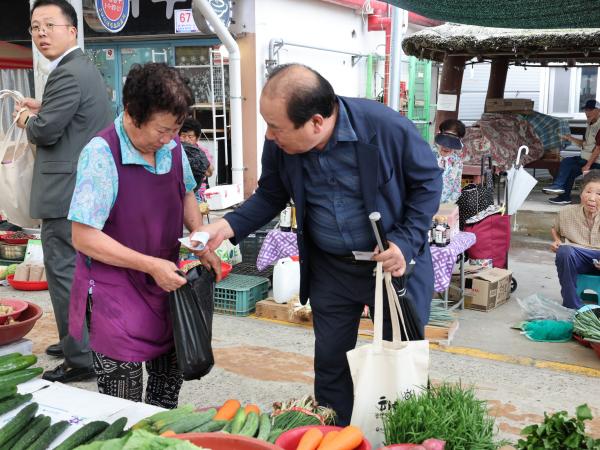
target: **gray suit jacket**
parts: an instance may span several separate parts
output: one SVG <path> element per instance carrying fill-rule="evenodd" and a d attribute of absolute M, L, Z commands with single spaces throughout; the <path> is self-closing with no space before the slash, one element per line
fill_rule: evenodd
<path fill-rule="evenodd" d="M 98 70 L 82 50 L 76 49 L 64 57 L 56 68 L 51 72 L 44 90 L 41 109 L 36 117 L 32 117 L 27 124 L 26 130 L 29 141 L 37 146 L 32 187 L 30 213 L 33 218 L 47 219 L 67 217 L 75 183 L 78 159 L 82 149 L 98 132 L 110 124 L 112 116 L 107 90 L 104 82 Z"/>

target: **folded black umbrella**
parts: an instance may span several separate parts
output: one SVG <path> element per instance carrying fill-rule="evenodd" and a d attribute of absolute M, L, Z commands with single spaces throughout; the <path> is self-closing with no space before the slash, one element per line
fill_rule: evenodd
<path fill-rule="evenodd" d="M 392 279 L 392 283 L 398 296 L 400 308 L 402 315 L 404 325 L 401 329 L 402 340 L 424 340 L 424 326 L 421 322 L 415 306 L 407 291 L 407 283 L 415 264 L 412 260 L 407 266 L 407 270 L 403 276 Z M 378 245 L 381 251 L 387 250 L 389 246 L 388 242 L 385 238 L 385 234 L 381 225 L 381 215 L 377 212 L 372 212 L 369 216 Z"/>

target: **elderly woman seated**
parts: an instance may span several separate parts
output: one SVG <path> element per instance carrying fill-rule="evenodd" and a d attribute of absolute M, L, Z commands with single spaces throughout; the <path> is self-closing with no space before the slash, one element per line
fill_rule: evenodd
<path fill-rule="evenodd" d="M 463 146 L 462 139 L 465 134 L 465 126 L 461 121 L 453 119 L 448 119 L 441 123 L 439 127 L 439 132 L 435 137 L 435 145 L 433 149 L 434 154 L 438 162 L 438 166 L 443 170 L 443 190 L 439 203 L 456 202 L 461 193 L 461 182 L 463 167 L 463 162 L 461 156 Z"/>
<path fill-rule="evenodd" d="M 578 309 L 583 306 L 583 301 L 577 294 L 576 282 L 578 274 L 600 273 L 600 213 L 600 170 L 591 170 L 584 176 L 580 195 L 581 204 L 568 206 L 560 210 L 552 230 L 553 242 L 550 249 L 556 253 L 556 263 L 563 301 L 563 306 L 574 309 Z"/>

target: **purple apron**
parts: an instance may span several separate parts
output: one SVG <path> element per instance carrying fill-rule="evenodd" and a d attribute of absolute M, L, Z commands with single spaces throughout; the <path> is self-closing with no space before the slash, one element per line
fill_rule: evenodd
<path fill-rule="evenodd" d="M 69 320 L 69 332 L 75 338 L 81 340 L 85 320 L 88 292 L 92 293 L 92 308 L 90 330 L 90 347 L 95 351 L 117 360 L 139 362 L 151 360 L 169 351 L 174 345 L 167 293 L 157 285 L 151 276 L 139 271 L 108 265 L 92 259 L 78 251 L 70 301 Z M 120 143 L 114 124 L 97 134 L 109 144 L 118 172 L 118 196 L 102 231 L 125 246 L 143 254 L 177 262 L 179 253 L 179 241 L 183 227 L 183 200 L 185 192 L 180 141 L 176 139 L 177 145 L 172 151 L 172 166 L 170 172 L 160 175 L 150 173 L 141 165 L 122 165 Z"/>

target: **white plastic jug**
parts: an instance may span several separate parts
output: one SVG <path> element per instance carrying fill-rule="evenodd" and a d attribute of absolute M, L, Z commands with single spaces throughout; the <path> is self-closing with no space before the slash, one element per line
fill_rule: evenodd
<path fill-rule="evenodd" d="M 279 260 L 274 267 L 273 276 L 273 293 L 275 302 L 280 303 L 286 303 L 295 295 L 299 295 L 300 279 L 300 265 L 298 261 L 288 257 Z"/>

